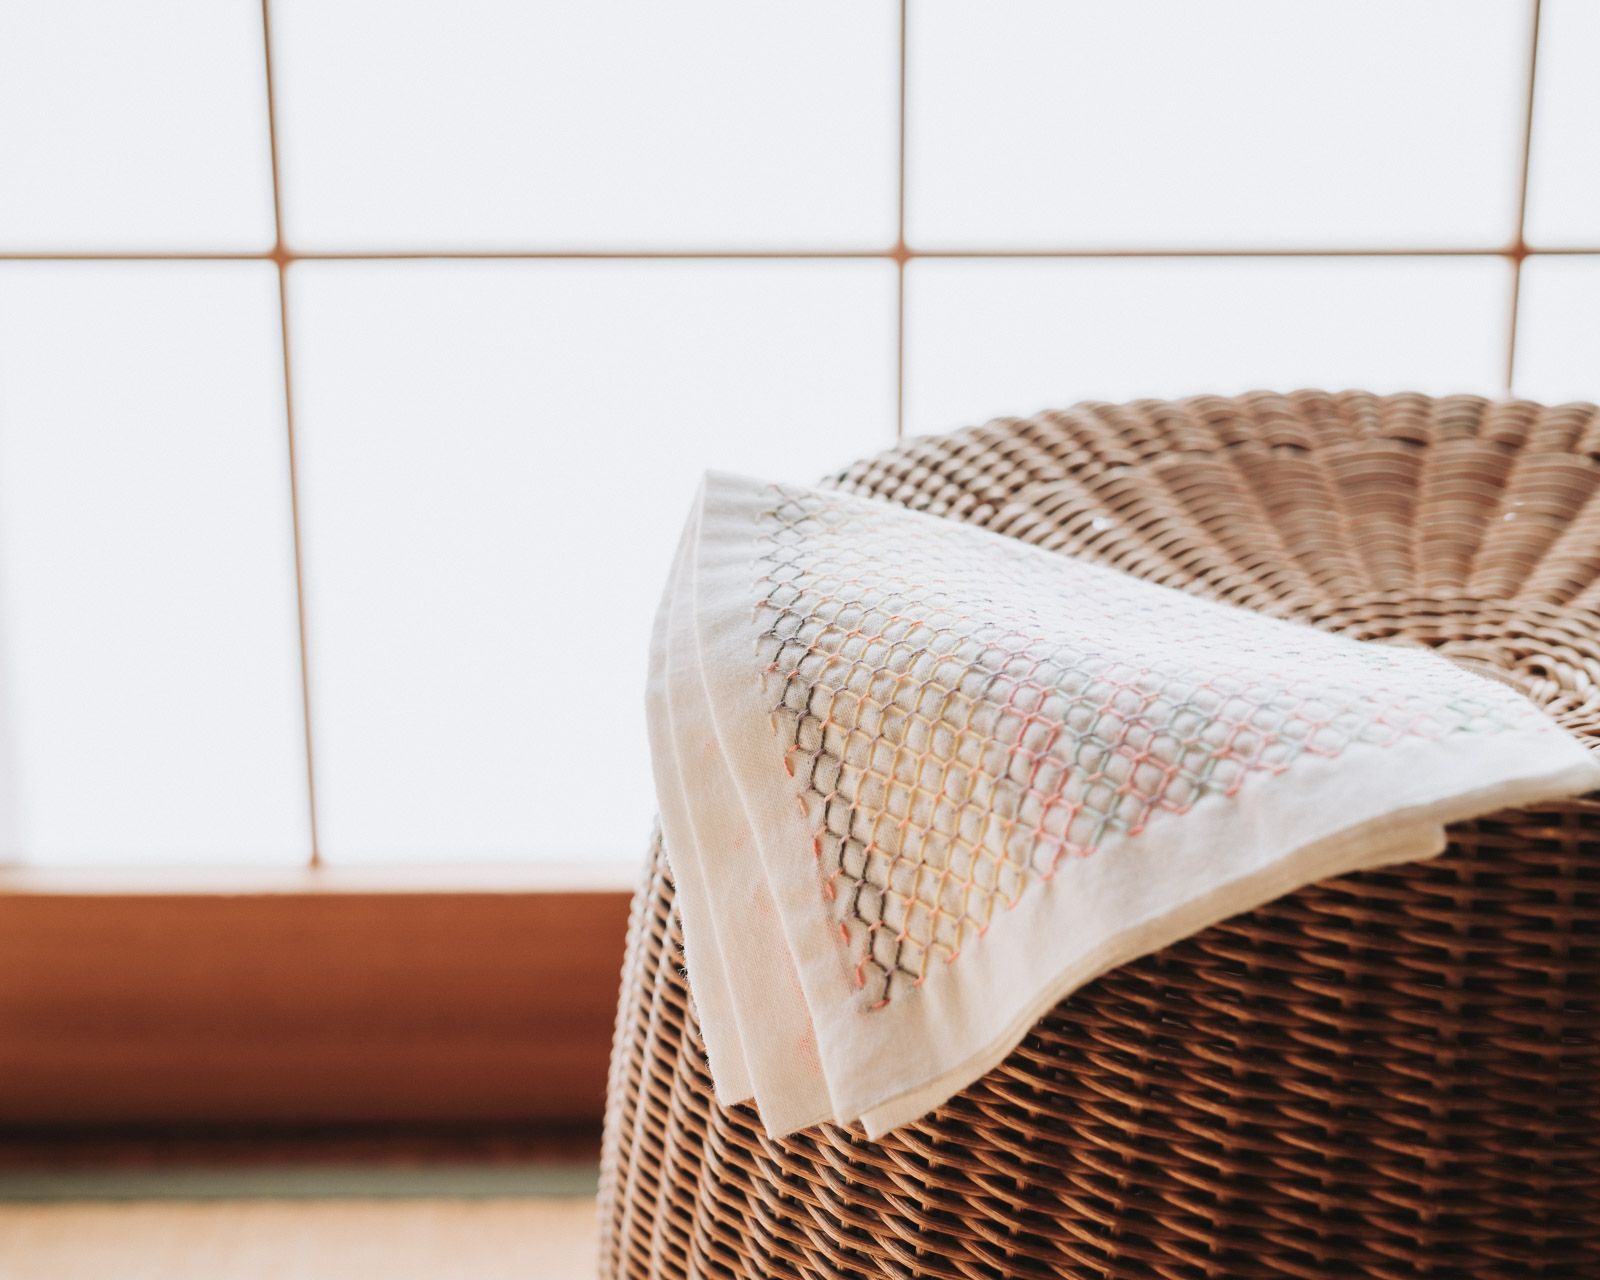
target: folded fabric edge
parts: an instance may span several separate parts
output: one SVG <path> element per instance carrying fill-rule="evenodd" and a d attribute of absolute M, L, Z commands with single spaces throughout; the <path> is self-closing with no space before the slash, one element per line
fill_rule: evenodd
<path fill-rule="evenodd" d="M 696 621 L 696 559 L 704 497 L 703 489 L 691 510 L 662 602 L 652 646 L 648 710 L 664 852 L 678 884 L 686 966 L 718 1103 L 728 1108 L 750 1100 L 788 1130 L 812 1126 L 834 1114 L 814 1047 L 809 1070 L 804 1047 L 816 1040 L 805 1002 L 773 1000 L 773 986 L 795 967 L 780 930 L 741 931 L 728 925 L 770 898 L 763 865 L 755 852 L 736 778 L 728 767 L 704 683 Z M 718 798 L 719 805 L 691 804 L 691 776 Z M 696 744 L 701 748 L 688 758 L 682 753 Z"/>
<path fill-rule="evenodd" d="M 691 974 L 691 999 L 695 1002 L 715 1093 L 720 1103 L 730 1105 L 750 1098 L 753 1086 L 736 1025 L 732 992 L 722 965 L 715 919 L 710 905 L 676 747 L 667 666 L 672 610 L 686 561 L 697 538 L 701 497 L 698 493 L 684 528 L 655 619 L 647 678 L 647 722 L 663 849 L 674 878 L 686 968 Z"/>
<path fill-rule="evenodd" d="M 772 1114 L 791 1131 L 818 1123 L 835 1113 L 817 1048 L 815 1025 L 801 989 L 796 963 L 778 915 L 769 869 L 760 854 L 757 822 L 729 754 L 738 746 L 728 741 L 707 671 L 701 631 L 702 611 L 698 559 L 693 547 L 686 559 L 686 580 L 673 605 L 677 623 L 671 631 L 671 646 L 687 645 L 681 703 L 693 726 L 692 740 L 705 743 L 696 767 L 716 784 L 709 793 L 718 798 L 694 819 L 697 834 L 706 836 L 700 847 L 717 924 L 722 969 L 735 996 L 733 1003 L 752 1095 L 759 1111 Z M 767 920 L 770 926 L 752 931 L 727 928 L 727 922 L 751 914 Z"/>
<path fill-rule="evenodd" d="M 1037 993 L 1001 1035 L 972 1058 L 924 1084 L 869 1109 L 857 1120 L 874 1141 L 897 1127 L 917 1121 L 1003 1062 L 1041 1018 L 1072 993 L 1118 967 L 1328 876 L 1431 858 L 1445 850 L 1444 828 L 1426 825 L 1402 829 L 1384 842 L 1367 848 L 1359 867 L 1347 864 L 1351 845 L 1360 845 L 1360 838 L 1338 838 L 1312 846 L 1241 881 L 1219 886 L 1214 892 L 1161 917 L 1138 924 L 1109 941 Z"/>
<path fill-rule="evenodd" d="M 1003 1061 L 1043 1015 L 1074 991 L 1115 968 L 1325 878 L 1435 857 L 1446 848 L 1445 826 L 1491 812 L 1572 797 L 1600 787 L 1600 764 L 1590 757 L 1544 777 L 1514 780 L 1496 787 L 1417 806 L 1352 828 L 1300 849 L 1254 873 L 1221 886 L 1162 915 L 1129 927 L 1039 990 L 1010 1024 L 981 1052 L 923 1084 L 865 1107 L 858 1118 L 868 1137 L 875 1140 L 894 1129 L 920 1119 Z M 1392 822 L 1396 830 L 1376 840 L 1372 828 Z M 1433 810 L 1426 819 L 1419 819 L 1418 810 Z"/>

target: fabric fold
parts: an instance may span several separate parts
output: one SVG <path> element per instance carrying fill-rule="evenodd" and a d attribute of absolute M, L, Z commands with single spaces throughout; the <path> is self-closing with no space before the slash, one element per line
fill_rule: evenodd
<path fill-rule="evenodd" d="M 1053 1004 L 1105 971 L 1321 878 L 1438 854 L 1447 822 L 1600 788 L 1600 767 L 1582 745 L 1515 691 L 1460 669 L 1429 651 L 1365 643 L 1189 595 L 968 526 L 861 497 L 710 474 L 697 496 L 656 622 L 648 707 L 664 842 L 677 885 L 689 975 L 718 1097 L 725 1105 L 753 1098 L 769 1133 L 780 1136 L 823 1120 L 862 1124 L 873 1137 L 922 1116 L 998 1063 Z"/>

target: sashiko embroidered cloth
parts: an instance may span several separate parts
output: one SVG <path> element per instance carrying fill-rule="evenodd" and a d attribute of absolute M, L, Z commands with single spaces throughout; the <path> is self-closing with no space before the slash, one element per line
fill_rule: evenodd
<path fill-rule="evenodd" d="M 1600 787 L 1600 767 L 1581 745 L 1520 694 L 1424 650 L 1361 642 L 1182 593 L 956 522 L 849 495 L 709 474 L 695 500 L 659 612 L 651 655 L 649 719 L 664 842 L 675 879 L 689 976 L 717 1095 L 725 1105 L 754 1098 L 768 1133 L 779 1136 L 822 1121 L 861 1122 L 872 1137 L 922 1116 L 998 1063 L 1046 1010 L 1103 971 L 1328 875 L 1436 855 L 1444 846 L 1443 823 Z"/>

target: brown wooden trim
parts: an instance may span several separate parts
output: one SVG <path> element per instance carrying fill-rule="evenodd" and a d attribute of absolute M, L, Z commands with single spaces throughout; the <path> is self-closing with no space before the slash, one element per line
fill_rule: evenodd
<path fill-rule="evenodd" d="M 189 893 L 0 893 L 0 1125 L 553 1121 L 585 1123 L 599 1118 L 628 909 L 626 892 L 601 890 L 552 893 L 485 892 Z"/>
<path fill-rule="evenodd" d="M 446 863 L 410 862 L 268 866 L 221 863 L 185 865 L 0 866 L 0 899 L 7 895 L 184 897 L 271 894 L 323 894 L 336 895 L 405 893 L 455 897 L 494 893 L 631 893 L 639 878 L 638 866 L 621 861 Z"/>

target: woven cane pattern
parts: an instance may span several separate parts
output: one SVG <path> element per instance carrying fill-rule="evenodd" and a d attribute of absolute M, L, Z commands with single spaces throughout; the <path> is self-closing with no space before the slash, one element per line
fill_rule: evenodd
<path fill-rule="evenodd" d="M 925 1120 L 871 1143 L 856 1130 L 824 1126 L 781 1140 L 767 1138 L 753 1109 L 715 1104 L 684 974 L 673 887 L 659 848 L 636 901 L 618 1017 L 602 1173 L 601 1276 L 611 1280 L 827 1280 L 866 1276 L 921 1280 L 1591 1280 L 1600 1274 L 1600 801 L 1589 798 L 1455 824 L 1442 857 L 1314 884 L 1117 969 L 1065 999 L 1002 1064 Z M 1197 594 L 1354 636 L 1422 643 L 1515 684 L 1572 731 L 1600 741 L 1600 411 L 1592 406 L 1307 392 L 1081 407 L 906 443 L 840 476 L 839 487 L 974 524 Z"/>
<path fill-rule="evenodd" d="M 1305 756 L 1336 758 L 1350 748 L 1540 723 L 1531 706 L 1491 687 L 1463 695 L 1459 675 L 1433 662 L 1213 603 L 1004 540 L 975 538 L 956 523 L 909 519 L 895 508 L 828 493 L 776 487 L 758 534 L 760 650 L 774 702 L 773 723 L 816 829 L 813 850 L 870 1010 L 923 983 L 940 959 L 948 964 L 1067 857 L 1089 857 L 1114 835 L 1137 839 L 1154 813 L 1183 814 L 1207 794 L 1236 795 L 1252 774 L 1282 774 Z"/>

